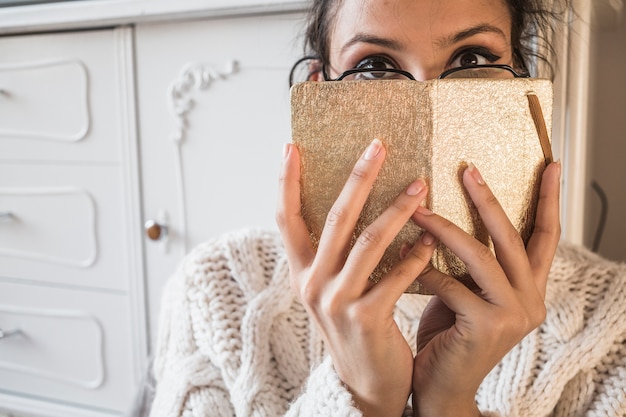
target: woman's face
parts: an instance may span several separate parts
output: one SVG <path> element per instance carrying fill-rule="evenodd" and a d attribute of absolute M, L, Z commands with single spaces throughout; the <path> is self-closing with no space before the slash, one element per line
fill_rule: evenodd
<path fill-rule="evenodd" d="M 348 69 L 357 68 L 397 68 L 410 72 L 418 80 L 436 79 L 444 70 L 465 65 L 494 63 L 512 65 L 511 32 L 511 15 L 504 0 L 343 0 L 337 14 L 330 40 L 330 62 L 327 70 L 330 77 L 335 78 Z"/>

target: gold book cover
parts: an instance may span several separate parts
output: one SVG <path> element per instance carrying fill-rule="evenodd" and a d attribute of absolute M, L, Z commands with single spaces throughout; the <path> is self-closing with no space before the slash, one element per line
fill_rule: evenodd
<path fill-rule="evenodd" d="M 426 204 L 429 209 L 451 221 L 493 249 L 493 245 L 461 181 L 461 173 L 470 161 L 476 165 L 525 242 L 529 239 L 533 226 L 541 174 L 547 163 L 551 161 L 550 140 L 553 95 L 551 81 L 541 79 L 519 78 L 510 80 L 472 79 L 437 80 L 421 82 L 406 80 L 327 82 L 306 82 L 294 85 L 291 91 L 292 140 L 299 148 L 302 166 L 301 183 L 302 213 L 310 231 L 313 244 L 317 246 L 328 212 L 339 194 L 360 154 L 374 138 L 380 139 L 386 148 L 387 156 L 354 231 L 354 239 L 414 180 L 421 177 L 427 179 L 430 189 Z M 370 279 L 376 282 L 399 260 L 401 244 L 415 242 L 422 231 L 410 220 L 386 251 Z M 431 261 L 434 267 L 466 283 L 472 282 L 464 263 L 441 243 L 436 250 Z M 418 283 L 414 282 L 405 292 L 424 293 Z"/>

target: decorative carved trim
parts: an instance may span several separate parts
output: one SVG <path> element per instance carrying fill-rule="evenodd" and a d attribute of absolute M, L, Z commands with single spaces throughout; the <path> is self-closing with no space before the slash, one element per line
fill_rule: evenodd
<path fill-rule="evenodd" d="M 184 65 L 176 79 L 168 87 L 168 103 L 171 111 L 176 121 L 176 125 L 170 136 L 175 146 L 175 168 L 178 191 L 179 219 L 179 230 L 177 234 L 181 239 L 183 255 L 188 251 L 188 241 L 186 213 L 186 198 L 182 156 L 182 145 L 185 141 L 188 124 L 188 117 L 195 104 L 191 95 L 193 91 L 203 91 L 208 89 L 213 82 L 227 79 L 232 75 L 238 73 L 240 68 L 238 61 L 232 60 L 226 64 L 224 70 L 220 71 L 205 64 L 194 62 Z"/>
<path fill-rule="evenodd" d="M 195 103 L 190 94 L 195 90 L 200 91 L 207 90 L 214 81 L 226 79 L 239 71 L 239 63 L 235 60 L 228 62 L 223 72 L 201 63 L 194 62 L 186 64 L 179 73 L 178 77 L 170 85 L 168 89 L 168 103 L 173 114 L 177 120 L 177 125 L 172 135 L 172 139 L 176 142 L 183 142 L 185 138 L 188 121 L 188 115 L 193 108 Z"/>

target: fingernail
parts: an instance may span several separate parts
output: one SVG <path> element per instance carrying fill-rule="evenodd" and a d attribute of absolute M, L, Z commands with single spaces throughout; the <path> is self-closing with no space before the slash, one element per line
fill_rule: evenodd
<path fill-rule="evenodd" d="M 426 208 L 427 207 L 419 206 L 416 211 L 424 215 L 433 215 L 433 212 Z"/>
<path fill-rule="evenodd" d="M 412 196 L 413 196 L 417 195 L 423 191 L 426 185 L 425 184 L 423 180 L 416 180 L 407 187 L 406 191 L 407 195 Z"/>
<path fill-rule="evenodd" d="M 472 162 L 469 162 L 468 165 L 467 169 L 468 171 L 476 181 L 477 183 L 481 185 L 485 185 L 485 182 L 480 173 L 476 167 Z"/>
<path fill-rule="evenodd" d="M 283 158 L 287 158 L 291 150 L 292 144 L 290 143 L 285 143 L 284 147 L 283 148 Z"/>
<path fill-rule="evenodd" d="M 382 148 L 382 142 L 378 139 L 374 139 L 371 144 L 367 148 L 363 158 L 366 160 L 372 160 L 377 157 L 380 152 Z"/>
<path fill-rule="evenodd" d="M 557 167 L 557 173 L 559 178 L 561 177 L 562 169 L 562 164 L 560 159 L 556 161 Z"/>
<path fill-rule="evenodd" d="M 426 231 L 425 230 L 422 234 L 421 239 L 422 243 L 428 246 L 432 245 L 435 241 L 435 237 L 430 233 Z"/>

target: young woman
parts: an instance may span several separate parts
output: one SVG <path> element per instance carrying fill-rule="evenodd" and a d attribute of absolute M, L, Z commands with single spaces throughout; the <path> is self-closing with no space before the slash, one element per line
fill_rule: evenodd
<path fill-rule="evenodd" d="M 559 244 L 559 163 L 551 163 L 543 174 L 534 232 L 526 247 L 476 168 L 471 164 L 462 176 L 464 185 L 494 241 L 497 256 L 447 220 L 420 207 L 428 192 L 426 181 L 417 178 L 378 219 L 365 230 L 351 250 L 349 244 L 354 225 L 385 156 L 385 148 L 375 139 L 360 158 L 329 215 L 318 249 L 314 251 L 300 211 L 300 168 L 297 147 L 285 145 L 277 218 L 281 234 L 249 230 L 206 243 L 194 250 L 165 290 L 159 344 L 155 367 L 158 384 L 152 415 L 278 416 L 283 414 L 313 416 L 475 416 L 489 414 L 507 416 L 626 415 L 626 328 L 625 321 L 626 267 L 605 261 L 581 249 Z M 552 13 L 541 1 L 429 0 L 314 0 L 306 41 L 315 61 L 311 77 L 320 80 L 340 79 L 347 70 L 402 70 L 418 80 L 432 79 L 457 68 L 491 64 L 505 65 L 519 73 L 527 72 L 534 50 L 528 40 L 552 23 Z M 408 219 L 426 230 L 395 268 L 375 286 L 367 280 L 389 243 Z M 436 241 L 441 241 L 464 261 L 481 291 L 473 291 L 428 266 Z M 435 297 L 403 295 L 404 290 L 416 277 Z"/>

